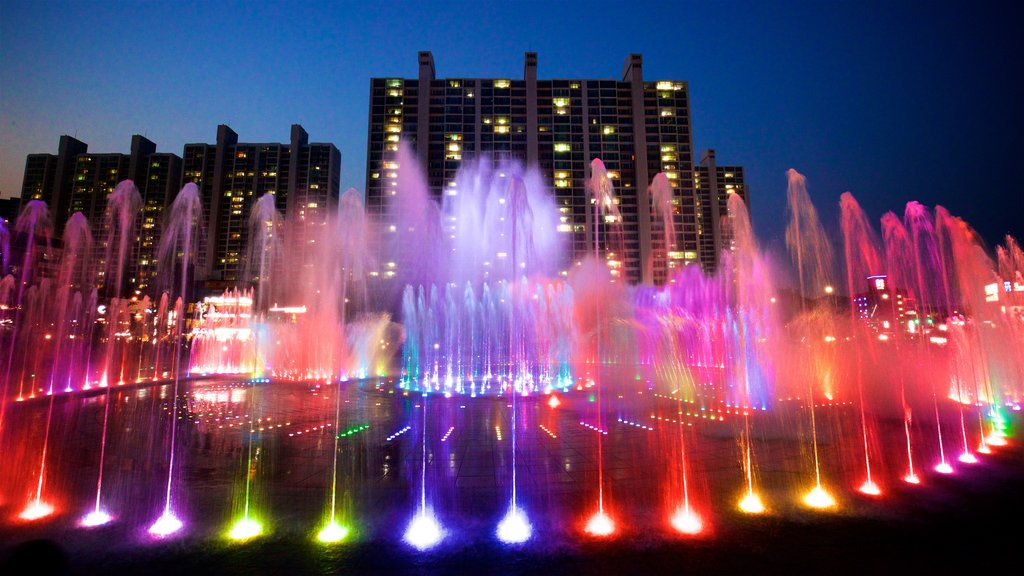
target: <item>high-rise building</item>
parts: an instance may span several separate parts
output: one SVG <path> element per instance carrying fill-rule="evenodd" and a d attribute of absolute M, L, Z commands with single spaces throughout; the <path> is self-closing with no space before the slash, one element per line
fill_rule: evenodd
<path fill-rule="evenodd" d="M 20 198 L 16 197 L 10 197 L 6 198 L 0 198 L 0 218 L 8 223 L 9 227 L 12 226 L 17 217 L 20 205 Z"/>
<path fill-rule="evenodd" d="M 135 182 L 139 188 L 142 202 L 141 213 L 136 226 L 137 241 L 134 245 L 128 266 L 127 277 L 132 286 L 144 294 L 155 296 L 159 288 L 154 283 L 157 277 L 160 236 L 165 215 L 165 209 L 171 204 L 181 188 L 182 160 L 178 155 L 169 153 L 152 153 L 147 157 L 142 179 Z"/>
<path fill-rule="evenodd" d="M 156 237 L 164 208 L 173 198 L 179 188 L 181 175 L 180 158 L 173 154 L 156 152 L 156 144 L 139 134 L 132 137 L 130 153 L 88 153 L 88 145 L 65 134 L 60 139 L 57 154 L 31 154 L 27 157 L 22 189 L 22 203 L 34 199 L 45 201 L 49 209 L 55 239 L 60 240 L 65 225 L 73 213 L 80 212 L 89 223 L 94 242 L 90 260 L 95 267 L 96 287 L 112 293 L 147 289 L 155 272 L 156 256 Z M 108 283 L 107 243 L 109 234 L 106 224 L 107 200 L 118 184 L 125 180 L 133 180 L 143 200 L 144 209 L 134 224 L 134 237 L 131 241 L 132 250 L 125 264 L 123 285 L 116 291 Z M 156 166 L 164 166 L 162 173 Z"/>
<path fill-rule="evenodd" d="M 404 143 L 413 149 L 435 200 L 455 185 L 455 176 L 462 163 L 474 159 L 513 159 L 540 170 L 553 192 L 563 221 L 558 230 L 567 236 L 570 253 L 562 272 L 593 251 L 593 210 L 587 186 L 593 159 L 601 159 L 615 188 L 615 199 L 622 217 L 623 254 L 603 254 L 629 282 L 663 283 L 673 268 L 697 263 L 710 272 L 717 266 L 717 251 L 728 246 L 712 222 L 716 206 L 721 218 L 725 189 L 743 191 L 741 167 L 715 167 L 711 153 L 711 171 L 722 183 L 701 176 L 694 164 L 688 84 L 678 80 L 645 81 L 642 72 L 642 57 L 635 53 L 626 59 L 621 80 L 567 79 L 538 80 L 536 53 L 526 53 L 523 78 L 436 78 L 432 53 L 420 51 L 418 78 L 371 78 L 367 162 L 366 207 L 368 216 L 382 225 L 382 246 L 388 246 L 386 235 L 393 227 L 386 221 L 389 202 L 399 194 L 399 146 Z M 672 214 L 676 245 L 668 248 L 661 219 L 654 216 L 648 188 L 656 174 L 663 172 L 673 187 Z"/>
<path fill-rule="evenodd" d="M 31 200 L 42 200 L 46 203 L 57 230 L 61 230 L 70 214 L 68 207 L 70 202 L 77 157 L 88 152 L 88 145 L 68 135 L 62 135 L 59 140 L 57 154 L 31 154 L 27 156 L 21 194 L 22 204 Z"/>
<path fill-rule="evenodd" d="M 717 166 L 715 159 L 715 150 L 707 149 L 701 155 L 700 164 L 695 168 L 694 185 L 696 192 L 695 214 L 697 223 L 698 257 L 705 270 L 717 270 L 722 250 L 732 247 L 732 229 L 724 224 L 728 211 L 727 205 L 729 196 L 737 193 L 750 208 L 744 181 L 744 172 L 742 166 Z M 679 256 L 684 260 L 692 260 L 692 255 L 685 253 Z"/>
<path fill-rule="evenodd" d="M 313 265 L 307 256 L 313 227 L 324 225 L 337 206 L 340 192 L 340 152 L 333 143 L 309 143 L 306 131 L 300 125 L 292 125 L 290 143 L 239 143 L 237 134 L 226 125 L 220 125 L 216 144 L 185 144 L 183 156 L 183 182 L 195 182 L 199 188 L 205 219 L 208 223 L 206 241 L 198 252 L 200 273 L 209 292 L 239 285 L 244 281 L 246 250 L 249 238 L 250 214 L 253 204 L 264 194 L 274 194 L 276 207 L 292 224 L 289 231 L 292 242 L 289 261 L 296 265 Z"/>

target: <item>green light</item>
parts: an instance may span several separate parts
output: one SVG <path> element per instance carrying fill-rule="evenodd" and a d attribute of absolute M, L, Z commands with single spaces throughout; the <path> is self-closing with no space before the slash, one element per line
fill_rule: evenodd
<path fill-rule="evenodd" d="M 337 438 L 343 438 L 352 436 L 357 433 L 366 430 L 370 428 L 369 424 L 363 424 L 346 430 L 338 435 Z"/>
<path fill-rule="evenodd" d="M 596 397 L 594 394 L 590 394 L 588 397 L 588 401 L 594 403 L 592 402 L 596 402 Z"/>
<path fill-rule="evenodd" d="M 251 518 L 243 517 L 233 525 L 228 535 L 230 539 L 238 541 L 244 541 L 259 536 L 263 533 L 263 527 L 259 522 Z"/>
<path fill-rule="evenodd" d="M 331 521 L 317 534 L 317 540 L 323 543 L 336 543 L 342 541 L 347 537 L 349 532 L 348 528 L 340 525 L 333 521 Z"/>

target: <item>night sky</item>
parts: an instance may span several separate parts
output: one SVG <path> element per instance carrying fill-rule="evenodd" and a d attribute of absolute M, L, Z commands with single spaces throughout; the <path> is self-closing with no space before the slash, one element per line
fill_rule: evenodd
<path fill-rule="evenodd" d="M 643 53 L 645 80 L 680 79 L 690 83 L 695 151 L 715 148 L 719 164 L 745 165 L 756 232 L 765 248 L 782 250 L 787 168 L 805 174 L 811 196 L 830 232 L 837 235 L 839 194 L 851 191 L 876 224 L 886 210 L 901 213 L 907 201 L 943 206 L 975 227 L 991 247 L 1007 235 L 1024 238 L 1024 141 L 1024 92 L 1021 70 L 1024 53 L 1024 21 L 1010 3 L 870 2 L 568 2 L 244 2 L 78 2 L 0 1 L 0 196 L 19 195 L 26 154 L 55 151 L 60 135 L 69 133 L 88 143 L 90 152 L 128 152 L 131 134 L 140 133 L 157 143 L 158 150 L 181 154 L 185 142 L 214 142 L 217 123 L 229 124 L 244 142 L 287 142 L 291 123 L 303 124 L 314 142 L 334 142 L 342 152 L 342 188 L 364 190 L 369 78 L 387 76 L 416 77 L 418 50 L 433 51 L 438 77 L 522 77 L 524 51 L 539 52 L 539 78 L 619 78 L 627 54 Z"/>

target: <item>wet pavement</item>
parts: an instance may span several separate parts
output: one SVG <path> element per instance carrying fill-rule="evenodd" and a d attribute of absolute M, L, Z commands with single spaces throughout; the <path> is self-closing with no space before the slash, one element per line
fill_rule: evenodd
<path fill-rule="evenodd" d="M 546 395 L 516 399 L 514 410 L 509 398 L 420 395 L 378 380 L 339 384 L 255 383 L 225 379 L 182 383 L 179 387 L 169 502 L 185 527 L 172 537 L 154 538 L 145 531 L 167 503 L 173 385 L 148 386 L 29 401 L 10 406 L 5 425 L 3 494 L 0 498 L 0 537 L 7 569 L 28 565 L 34 574 L 47 573 L 47 563 L 66 573 L 215 573 L 219 574 L 440 573 L 475 571 L 479 573 L 862 573 L 983 566 L 1019 556 L 1007 545 L 1020 540 L 1024 454 L 1012 441 L 971 466 L 954 461 L 958 411 L 942 422 L 945 448 L 957 471 L 949 476 L 930 471 L 938 450 L 925 421 L 914 428 L 922 484 L 914 487 L 898 480 L 906 465 L 902 423 L 876 419 L 871 430 L 873 479 L 884 489 L 880 498 L 856 493 L 866 466 L 857 410 L 848 405 L 818 407 L 817 443 L 808 435 L 807 411 L 794 403 L 744 417 L 738 411 L 662 397 L 642 388 L 597 395 L 594 389 L 560 394 L 557 408 Z M 425 502 L 445 529 L 444 541 L 422 553 L 401 540 L 407 523 Z M 526 544 L 507 546 L 496 540 L 495 528 L 510 505 L 513 484 L 517 503 L 529 515 L 534 535 Z M 810 510 L 799 499 L 815 482 L 814 447 L 823 483 L 839 501 L 833 510 Z M 748 445 L 753 465 L 750 479 L 768 508 L 766 515 L 747 515 L 736 508 L 748 482 L 743 465 Z M 679 535 L 668 523 L 673 511 L 686 502 L 704 520 L 704 530 L 698 535 Z M 233 521 L 247 513 L 262 523 L 265 534 L 241 544 L 226 538 Z M 333 500 L 334 517 L 352 530 L 345 543 L 325 545 L 314 537 L 330 515 Z M 601 505 L 616 522 L 615 534 L 597 539 L 584 532 L 586 521 Z M 116 517 L 110 525 L 84 530 L 76 522 L 96 505 L 98 486 L 101 506 Z M 53 516 L 26 523 L 17 516 L 36 496 L 55 507 Z M 38 483 L 40 464 L 46 464 L 43 488 Z"/>

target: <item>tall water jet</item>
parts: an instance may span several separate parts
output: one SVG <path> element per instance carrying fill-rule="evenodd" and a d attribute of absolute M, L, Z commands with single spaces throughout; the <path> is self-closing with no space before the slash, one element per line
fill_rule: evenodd
<path fill-rule="evenodd" d="M 598 509 L 588 522 L 585 528 L 587 532 L 599 537 L 610 536 L 615 530 L 614 521 L 605 513 L 605 497 L 603 454 L 603 435 L 605 434 L 602 423 L 602 394 L 603 382 L 601 376 L 602 355 L 601 346 L 601 311 L 599 300 L 595 299 L 594 319 L 594 380 L 596 389 L 597 441 L 598 493 Z M 595 157 L 591 164 L 591 177 L 587 184 L 587 188 L 594 206 L 592 229 L 594 245 L 594 266 L 600 261 L 600 217 L 602 213 L 608 214 L 609 223 L 621 222 L 621 216 L 613 198 L 614 189 L 603 162 Z M 609 252 L 609 258 L 614 257 L 614 252 Z"/>
<path fill-rule="evenodd" d="M 366 213 L 360 193 L 355 188 L 349 188 L 340 196 L 336 226 L 338 230 L 340 249 L 342 257 L 342 278 L 341 287 L 345 312 L 343 318 L 348 319 L 358 313 L 367 311 L 368 301 L 366 278 L 366 270 L 371 261 L 367 235 L 368 229 Z"/>
<path fill-rule="evenodd" d="M 733 239 L 734 250 L 723 254 L 719 274 L 727 278 L 732 274 L 735 293 L 735 321 L 738 340 L 733 372 L 740 381 L 738 386 L 742 391 L 743 428 L 740 438 L 742 467 L 745 481 L 745 491 L 739 502 L 740 510 L 750 514 L 760 514 L 766 510 L 755 484 L 756 468 L 751 431 L 750 415 L 752 411 L 767 408 L 774 382 L 771 377 L 769 362 L 760 343 L 770 336 L 779 337 L 769 332 L 776 324 L 774 298 L 764 289 L 775 284 L 757 246 L 747 207 L 741 196 L 734 194 L 729 196 L 727 203 L 729 229 Z"/>
<path fill-rule="evenodd" d="M 899 328 L 897 300 L 891 287 L 896 286 L 908 291 L 913 287 L 915 262 L 911 239 L 902 220 L 894 212 L 887 212 L 881 219 L 882 237 L 887 275 L 890 312 L 895 326 Z M 908 395 L 908 385 L 907 381 L 908 377 L 902 362 L 896 367 L 900 394 L 901 412 L 906 443 L 907 463 L 907 470 L 902 479 L 909 484 L 920 484 L 920 479 L 914 467 L 914 450 L 912 430 L 913 420 L 913 404 Z M 899 357 L 910 350 L 902 352 L 904 335 L 903 330 L 894 330 L 893 340 L 894 354 Z M 913 292 L 908 294 L 913 298 Z"/>
<path fill-rule="evenodd" d="M 47 393 L 52 395 L 57 378 L 65 380 L 63 388 L 65 392 L 71 392 L 74 375 L 74 354 L 61 353 L 65 339 L 73 339 L 76 326 L 80 325 L 80 318 L 74 312 L 74 294 L 91 290 L 94 278 L 91 268 L 93 240 L 89 225 L 82 213 L 77 212 L 68 219 L 64 229 L 61 256 L 56 285 L 54 350 Z M 60 366 L 65 361 L 67 366 Z"/>
<path fill-rule="evenodd" d="M 858 292 L 861 282 L 870 277 L 877 276 L 882 270 L 882 263 L 878 248 L 878 241 L 863 211 L 851 193 L 845 191 L 840 198 L 841 223 L 846 269 L 847 292 L 851 297 Z M 855 347 L 856 361 L 856 380 L 866 478 L 859 488 L 862 493 L 873 496 L 880 495 L 880 489 L 872 477 L 871 452 L 869 441 L 870 434 L 867 420 L 864 390 L 864 376 L 862 368 L 865 361 L 863 345 Z M 850 325 L 855 331 L 858 326 L 863 327 L 857 336 L 867 343 L 872 341 L 864 324 L 858 323 L 856 317 L 857 309 L 850 306 Z"/>
<path fill-rule="evenodd" d="M 19 334 L 26 291 L 39 275 L 38 265 L 51 251 L 52 225 L 48 208 L 44 202 L 37 200 L 30 200 L 22 210 L 15 223 L 14 234 L 14 242 L 22 254 L 20 269 L 16 282 L 12 304 L 14 310 L 7 357 L 4 366 L 3 396 L 0 407 L 0 435 L 3 434 L 16 348 L 19 344 Z M 22 335 L 26 347 L 30 346 L 29 340 L 33 334 Z M 18 399 L 23 399 L 23 389 L 20 381 Z"/>
<path fill-rule="evenodd" d="M 357 310 L 364 310 L 367 304 L 366 284 L 364 277 L 367 256 L 365 211 L 359 194 L 355 189 L 350 188 L 341 197 L 338 208 L 338 216 L 334 225 L 338 227 L 341 257 L 341 273 L 340 286 L 342 306 L 341 317 L 343 321 L 349 317 L 349 304 L 352 296 L 358 300 Z M 329 506 L 326 523 L 318 533 L 317 539 L 324 543 L 334 543 L 345 539 L 349 531 L 348 527 L 338 519 L 338 464 L 341 423 L 342 387 L 347 375 L 337 379 L 335 393 L 334 436 L 332 455 Z M 350 295 L 350 285 L 356 285 L 358 296 Z M 339 366 L 339 374 L 346 374 L 345 366 Z"/>
<path fill-rule="evenodd" d="M 951 376 L 953 380 L 951 393 L 960 411 L 960 424 L 964 450 L 958 459 L 965 464 L 977 461 L 970 447 L 964 411 L 966 406 L 973 405 L 977 408 L 978 441 L 977 452 L 984 454 L 991 452 L 986 439 L 992 431 L 987 431 L 983 415 L 987 412 L 993 415 L 993 420 L 999 419 L 1000 408 L 991 385 L 993 372 L 1002 369 L 998 360 L 990 366 L 990 360 L 1002 359 L 1005 355 L 1000 353 L 1007 340 L 1013 343 L 1013 326 L 1006 321 L 1011 317 L 987 301 L 991 296 L 986 293 L 986 286 L 996 286 L 998 300 L 998 288 L 1006 287 L 998 270 L 998 265 L 986 252 L 976 232 L 960 218 L 951 216 L 942 206 L 936 209 L 936 224 L 946 242 L 953 263 L 951 284 L 958 294 L 958 315 L 951 315 L 941 327 L 945 327 L 938 339 L 946 338 L 946 343 L 952 350 Z M 987 356 L 984 350 L 992 351 Z"/>
<path fill-rule="evenodd" d="M 101 382 L 125 384 L 125 358 L 127 343 L 120 346 L 118 334 L 125 328 L 121 325 L 128 322 L 128 300 L 123 296 L 125 267 L 135 240 L 133 230 L 142 202 L 139 192 L 133 181 L 125 180 L 118 184 L 107 199 L 104 223 L 106 233 L 98 281 L 102 284 L 104 296 L 108 299 L 104 359 L 99 368 Z"/>
<path fill-rule="evenodd" d="M 673 186 L 664 172 L 659 172 L 653 179 L 649 189 L 649 194 L 652 200 L 655 214 L 661 217 L 665 244 L 664 253 L 664 259 L 667 270 L 671 262 L 671 253 L 676 250 L 676 232 L 673 213 Z"/>
<path fill-rule="evenodd" d="M 250 213 L 249 226 L 249 240 L 242 284 L 255 286 L 254 313 L 263 314 L 275 300 L 276 275 L 280 273 L 279 267 L 283 252 L 282 234 L 284 225 L 283 220 L 275 205 L 276 195 L 266 192 L 254 204 Z"/>
<path fill-rule="evenodd" d="M 509 377 L 508 384 L 511 402 L 511 495 L 508 511 L 498 528 L 498 537 L 506 543 L 522 543 L 530 538 L 532 529 L 524 512 L 519 508 L 517 500 L 517 478 L 516 459 L 517 429 L 517 397 L 522 393 L 526 392 L 516 375 L 526 373 L 527 369 L 524 359 L 520 356 L 518 343 L 524 339 L 516 330 L 522 328 L 516 317 L 517 306 L 513 304 L 509 309 Z M 533 215 L 530 207 L 526 188 L 521 178 L 513 176 L 509 182 L 508 197 L 511 249 L 510 265 L 512 269 L 509 276 L 510 295 L 514 301 L 518 299 L 517 288 L 520 284 L 516 279 L 520 268 L 519 237 L 526 236 L 523 268 L 533 259 L 533 240 L 527 235 L 531 232 Z M 524 282 L 521 286 L 526 289 L 529 285 Z"/>
<path fill-rule="evenodd" d="M 422 429 L 421 440 L 419 497 L 417 511 L 415 515 L 408 525 L 404 534 L 404 540 L 409 544 L 420 550 L 425 550 L 434 546 L 441 542 L 445 535 L 445 531 L 435 516 L 431 507 L 427 501 L 426 479 L 427 473 L 427 434 L 428 392 L 424 392 L 422 396 L 422 416 L 421 425 Z"/>
<path fill-rule="evenodd" d="M 951 310 L 939 307 L 949 302 L 948 288 L 941 249 L 935 231 L 933 216 L 927 208 L 918 202 L 912 201 L 907 203 L 904 213 L 904 222 L 909 234 L 911 246 L 914 277 L 913 287 L 919 309 L 915 332 L 922 335 L 927 319 L 936 317 L 945 318 Z M 939 455 L 939 463 L 934 466 L 934 470 L 943 474 L 953 473 L 953 469 L 947 460 L 936 386 L 933 378 L 930 382 L 930 389 Z M 923 355 L 927 340 L 921 336 L 918 340 Z"/>
<path fill-rule="evenodd" d="M 196 252 L 201 244 L 202 214 L 198 186 L 190 182 L 182 188 L 170 206 L 159 248 L 160 277 L 172 290 L 176 276 L 179 281 L 174 315 L 175 335 L 174 356 L 172 360 L 174 382 L 172 391 L 170 416 L 171 422 L 168 446 L 168 468 L 163 512 L 149 529 L 150 534 L 161 537 L 175 533 L 181 528 L 182 522 L 171 510 L 174 473 L 178 404 L 178 388 L 183 373 L 180 366 L 182 355 L 181 346 L 184 321 L 185 303 L 189 297 L 189 273 L 196 262 Z"/>
<path fill-rule="evenodd" d="M 806 301 L 810 293 L 816 298 L 824 294 L 831 294 L 832 254 L 830 245 L 806 190 L 806 178 L 792 168 L 788 172 L 787 203 L 790 219 L 785 232 L 786 243 L 796 266 L 802 313 L 806 317 Z M 834 357 L 834 351 L 815 355 L 815 369 L 808 380 L 807 393 L 807 405 L 810 417 L 815 486 L 805 497 L 804 502 L 813 507 L 832 507 L 835 501 L 822 486 L 819 453 L 819 444 L 815 405 L 815 392 L 819 378 L 826 397 L 832 396 Z M 815 343 L 831 336 L 832 329 L 826 316 L 824 334 L 810 332 L 804 337 Z"/>

